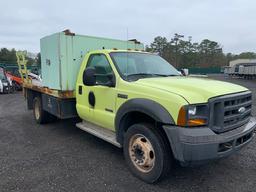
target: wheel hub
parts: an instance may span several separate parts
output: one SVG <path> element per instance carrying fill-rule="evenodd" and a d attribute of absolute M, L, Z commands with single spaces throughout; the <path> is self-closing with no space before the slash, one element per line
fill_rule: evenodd
<path fill-rule="evenodd" d="M 129 148 L 129 154 L 132 161 L 136 168 L 143 172 L 149 172 L 154 166 L 155 159 L 155 155 L 154 150 L 150 142 L 145 136 L 141 135 L 136 135 L 131 138 Z"/>
<path fill-rule="evenodd" d="M 133 151 L 135 155 L 136 159 L 141 160 L 145 159 L 144 158 L 143 154 L 144 156 L 144 153 L 141 146 L 137 144 L 138 145 L 134 145 L 133 147 Z"/>

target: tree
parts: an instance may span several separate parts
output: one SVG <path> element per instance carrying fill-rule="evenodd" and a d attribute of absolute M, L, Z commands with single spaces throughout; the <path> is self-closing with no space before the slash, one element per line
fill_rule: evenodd
<path fill-rule="evenodd" d="M 242 52 L 244 53 L 240 53 L 238 56 L 238 58 L 243 59 L 256 59 L 256 53 L 252 52 Z"/>
<path fill-rule="evenodd" d="M 1 48 L 0 53 L 0 62 L 9 63 L 16 63 L 16 53 L 15 49 L 8 50 L 7 48 Z"/>
<path fill-rule="evenodd" d="M 8 64 L 13 64 L 17 63 L 16 52 L 16 50 L 14 48 L 10 50 L 6 48 L 1 48 L 0 51 L 0 62 Z M 26 58 L 28 61 L 28 65 L 32 65 L 35 61 L 36 60 L 32 58 L 27 56 Z"/>
<path fill-rule="evenodd" d="M 155 39 L 154 37 L 154 41 L 150 44 L 150 48 L 153 50 L 151 51 L 158 52 L 160 56 L 163 56 L 163 54 L 168 45 L 167 39 L 165 37 L 157 36 Z"/>
<path fill-rule="evenodd" d="M 221 45 L 214 41 L 212 41 L 208 39 L 204 39 L 198 46 L 198 49 L 200 61 L 200 65 L 205 67 L 216 66 L 220 66 L 223 64 L 221 64 L 223 57 L 223 51 Z"/>
<path fill-rule="evenodd" d="M 35 63 L 40 69 L 41 67 L 41 56 L 40 52 L 39 52 L 36 57 L 35 59 Z"/>
<path fill-rule="evenodd" d="M 218 42 L 209 40 L 210 39 L 205 39 L 200 42 L 192 42 L 192 36 L 188 36 L 188 40 L 185 40 L 183 35 L 180 35 L 176 33 L 173 38 L 169 42 L 166 37 L 157 36 L 147 49 L 152 51 L 159 52 L 159 54 L 169 62 L 173 64 L 178 68 L 193 67 L 217 67 L 227 65 L 229 59 L 231 59 L 229 54 L 229 58 L 223 53 L 222 46 Z M 253 54 L 249 54 L 251 58 Z"/>
<path fill-rule="evenodd" d="M 178 61 L 180 56 L 180 52 L 179 50 L 183 41 L 183 43 L 185 42 L 180 39 L 184 37 L 184 35 L 182 35 L 175 33 L 173 38 L 172 38 L 170 43 L 172 43 L 170 44 L 174 43 L 175 51 L 175 66 L 177 67 L 179 66 L 178 62 L 179 63 Z"/>

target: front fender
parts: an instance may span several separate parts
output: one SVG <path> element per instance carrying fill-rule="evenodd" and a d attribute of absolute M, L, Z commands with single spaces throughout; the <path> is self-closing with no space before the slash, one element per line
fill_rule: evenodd
<path fill-rule="evenodd" d="M 117 135 L 117 141 L 121 142 L 122 140 L 124 130 L 123 126 L 120 126 L 121 121 L 123 117 L 127 114 L 131 112 L 139 112 L 147 115 L 156 121 L 165 124 L 173 125 L 176 123 L 175 122 L 170 113 L 160 104 L 152 100 L 148 99 L 145 99 L 140 98 L 136 99 L 131 99 L 122 104 L 118 110 L 116 114 L 115 123 L 115 127 Z"/>

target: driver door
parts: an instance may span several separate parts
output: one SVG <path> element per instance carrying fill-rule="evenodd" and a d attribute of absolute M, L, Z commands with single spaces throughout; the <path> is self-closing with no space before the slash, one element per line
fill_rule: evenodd
<path fill-rule="evenodd" d="M 109 80 L 108 74 L 112 74 L 114 77 L 114 73 L 110 64 L 105 54 L 93 54 L 89 56 L 88 62 L 86 68 L 91 67 L 95 68 L 96 84 L 95 86 L 86 86 L 85 84 L 85 89 L 89 91 L 84 92 L 87 94 L 84 98 L 88 98 L 88 102 L 91 115 L 92 123 L 105 127 L 109 129 L 114 130 L 114 124 L 116 96 L 116 89 L 114 85 L 114 87 L 110 87 L 106 85 Z"/>

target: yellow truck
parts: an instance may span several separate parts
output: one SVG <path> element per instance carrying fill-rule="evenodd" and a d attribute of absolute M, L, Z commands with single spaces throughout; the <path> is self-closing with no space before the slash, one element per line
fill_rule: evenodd
<path fill-rule="evenodd" d="M 256 121 L 251 115 L 252 101 L 252 94 L 248 89 L 238 85 L 209 79 L 183 76 L 170 64 L 158 55 L 143 51 L 143 45 L 137 41 L 123 41 L 83 36 L 78 36 L 72 33 L 62 32 L 41 39 L 42 71 L 42 85 L 36 85 L 31 82 L 24 83 L 24 91 L 27 101 L 28 109 L 33 109 L 36 122 L 40 124 L 46 123 L 55 117 L 62 119 L 79 116 L 82 121 L 77 123 L 77 127 L 94 135 L 123 149 L 125 159 L 132 173 L 137 177 L 148 183 L 153 183 L 158 181 L 169 173 L 176 159 L 183 166 L 204 163 L 230 155 L 239 150 L 246 145 L 253 139 Z M 82 39 L 84 45 L 80 44 Z"/>

